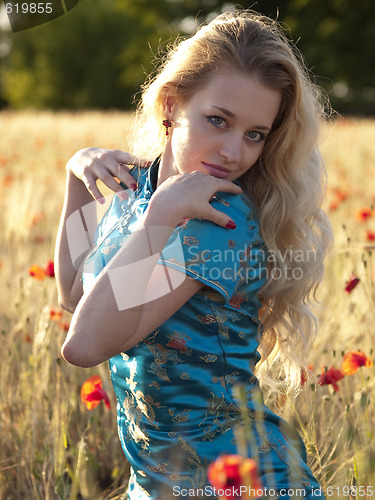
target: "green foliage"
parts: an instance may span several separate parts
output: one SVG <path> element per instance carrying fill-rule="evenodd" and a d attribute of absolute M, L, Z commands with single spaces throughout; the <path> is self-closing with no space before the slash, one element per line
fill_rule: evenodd
<path fill-rule="evenodd" d="M 9 56 L 3 56 L 0 78 L 0 105 L 6 101 L 13 108 L 35 107 L 40 108 L 129 108 L 146 76 L 152 69 L 153 57 L 160 47 L 175 36 L 189 34 L 189 27 L 196 25 L 231 5 L 221 0 L 80 0 L 77 6 L 63 16 L 38 27 L 15 33 L 0 32 L 0 46 L 5 37 L 13 43 Z M 364 113 L 375 112 L 375 52 L 373 48 L 373 34 L 375 30 L 375 3 L 370 0 L 363 0 L 354 4 L 348 0 L 278 0 L 260 0 L 256 3 L 244 0 L 235 5 L 258 10 L 270 17 L 279 19 L 304 55 L 308 68 L 315 74 L 317 83 L 327 91 L 334 105 L 339 110 Z"/>
<path fill-rule="evenodd" d="M 298 46 L 303 53 L 308 66 L 317 77 L 317 83 L 329 93 L 333 106 L 344 111 L 366 114 L 375 113 L 375 89 L 373 83 L 375 79 L 375 55 L 373 37 L 375 30 L 375 3 L 370 0 L 364 0 L 354 3 L 347 0 L 289 0 L 287 4 L 287 10 L 283 16 L 283 20 L 291 29 L 294 40 L 298 40 Z"/>
<path fill-rule="evenodd" d="M 42 108 L 92 108 L 129 107 L 133 94 L 151 68 L 151 54 L 149 46 L 157 48 L 160 33 L 166 30 L 166 23 L 151 13 L 143 18 L 136 9 L 126 9 L 127 1 L 119 2 L 112 0 L 81 0 L 77 7 L 64 16 L 43 25 L 11 35 L 13 46 L 3 73 L 3 95 L 12 107 L 17 108 L 31 107 Z"/>

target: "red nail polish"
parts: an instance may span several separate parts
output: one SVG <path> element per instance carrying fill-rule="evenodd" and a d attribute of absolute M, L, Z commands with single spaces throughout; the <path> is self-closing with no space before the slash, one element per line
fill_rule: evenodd
<path fill-rule="evenodd" d="M 231 229 L 235 229 L 236 227 L 236 225 L 234 221 L 230 220 L 226 225 L 225 227 Z"/>
<path fill-rule="evenodd" d="M 137 188 L 137 184 L 135 183 L 134 183 L 132 185 L 131 183 L 131 188 L 134 192 Z"/>

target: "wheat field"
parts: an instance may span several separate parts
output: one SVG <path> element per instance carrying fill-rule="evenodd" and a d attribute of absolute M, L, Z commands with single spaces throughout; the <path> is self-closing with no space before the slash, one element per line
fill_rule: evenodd
<path fill-rule="evenodd" d="M 131 114 L 116 112 L 95 112 L 67 113 L 2 111 L 0 115 L 2 133 L 0 137 L 0 277 L 2 288 L 0 299 L 0 499 L 9 500 L 33 499 L 100 500 L 122 498 L 127 480 L 128 470 L 116 432 L 115 400 L 106 364 L 90 369 L 73 368 L 61 359 L 60 350 L 70 319 L 69 313 L 59 311 L 54 278 L 49 276 L 40 281 L 30 274 L 30 267 L 34 265 L 44 268 L 53 258 L 55 240 L 64 191 L 65 163 L 76 150 L 89 146 L 126 149 L 128 132 L 132 119 Z M 360 350 L 370 359 L 374 359 L 373 342 L 375 335 L 375 265 L 373 252 L 375 248 L 375 176 L 375 121 L 345 118 L 323 125 L 320 148 L 328 170 L 328 185 L 325 206 L 334 228 L 335 242 L 327 258 L 325 277 L 318 293 L 319 335 L 307 361 L 311 366 L 311 383 L 304 384 L 298 399 L 279 398 L 271 403 L 274 410 L 297 425 L 307 447 L 310 466 L 329 499 L 360 499 L 375 497 L 375 408 L 374 404 L 375 368 L 363 366 L 337 382 L 337 392 L 332 384 L 320 385 L 315 382 L 330 367 L 341 369 L 344 354 Z M 92 411 L 87 410 L 80 398 L 81 386 L 88 376 L 100 375 L 111 402 L 111 411 L 102 403 Z"/>

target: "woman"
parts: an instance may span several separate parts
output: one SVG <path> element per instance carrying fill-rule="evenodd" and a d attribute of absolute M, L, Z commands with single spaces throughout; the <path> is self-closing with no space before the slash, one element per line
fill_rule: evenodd
<path fill-rule="evenodd" d="M 129 170 L 122 164 L 130 159 L 125 153 L 90 150 L 78 153 L 67 165 L 67 189 L 57 244 L 57 278 L 61 305 L 75 313 L 61 354 L 71 363 L 88 368 L 109 359 L 111 375 L 118 402 L 118 424 L 120 440 L 131 467 L 128 499 L 169 498 L 185 494 L 198 498 L 213 498 L 215 492 L 209 489 L 206 472 L 209 464 L 222 453 L 236 453 L 242 414 L 233 387 L 241 382 L 246 392 L 252 431 L 247 454 L 257 459 L 267 498 L 324 498 L 307 465 L 303 445 L 284 421 L 272 414 L 259 397 L 259 381 L 275 390 L 276 383 L 270 376 L 270 367 L 282 368 L 281 377 L 290 388 L 299 386 L 302 361 L 315 335 L 315 318 L 309 307 L 310 296 L 322 277 L 324 257 L 331 237 L 330 225 L 320 207 L 324 169 L 316 148 L 320 107 L 317 91 L 307 77 L 302 64 L 274 22 L 246 11 L 221 15 L 171 50 L 155 77 L 145 85 L 137 123 L 135 152 L 153 160 L 150 169 Z M 96 245 L 88 252 L 71 246 L 79 226 L 73 224 L 81 207 L 86 214 L 90 196 L 101 197 L 95 183 L 98 177 L 117 193 L 96 232 Z M 86 216 L 87 228 L 94 223 Z"/>

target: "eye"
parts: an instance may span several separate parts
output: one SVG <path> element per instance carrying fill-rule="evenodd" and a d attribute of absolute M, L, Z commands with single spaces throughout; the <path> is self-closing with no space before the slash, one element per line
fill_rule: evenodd
<path fill-rule="evenodd" d="M 226 128 L 228 124 L 227 125 L 227 121 L 223 117 L 215 115 L 211 116 L 207 116 L 207 121 L 216 127 L 222 128 Z"/>
<path fill-rule="evenodd" d="M 246 133 L 246 137 L 250 139 L 252 141 L 256 143 L 262 142 L 265 138 L 265 134 L 255 131 L 251 131 Z"/>

